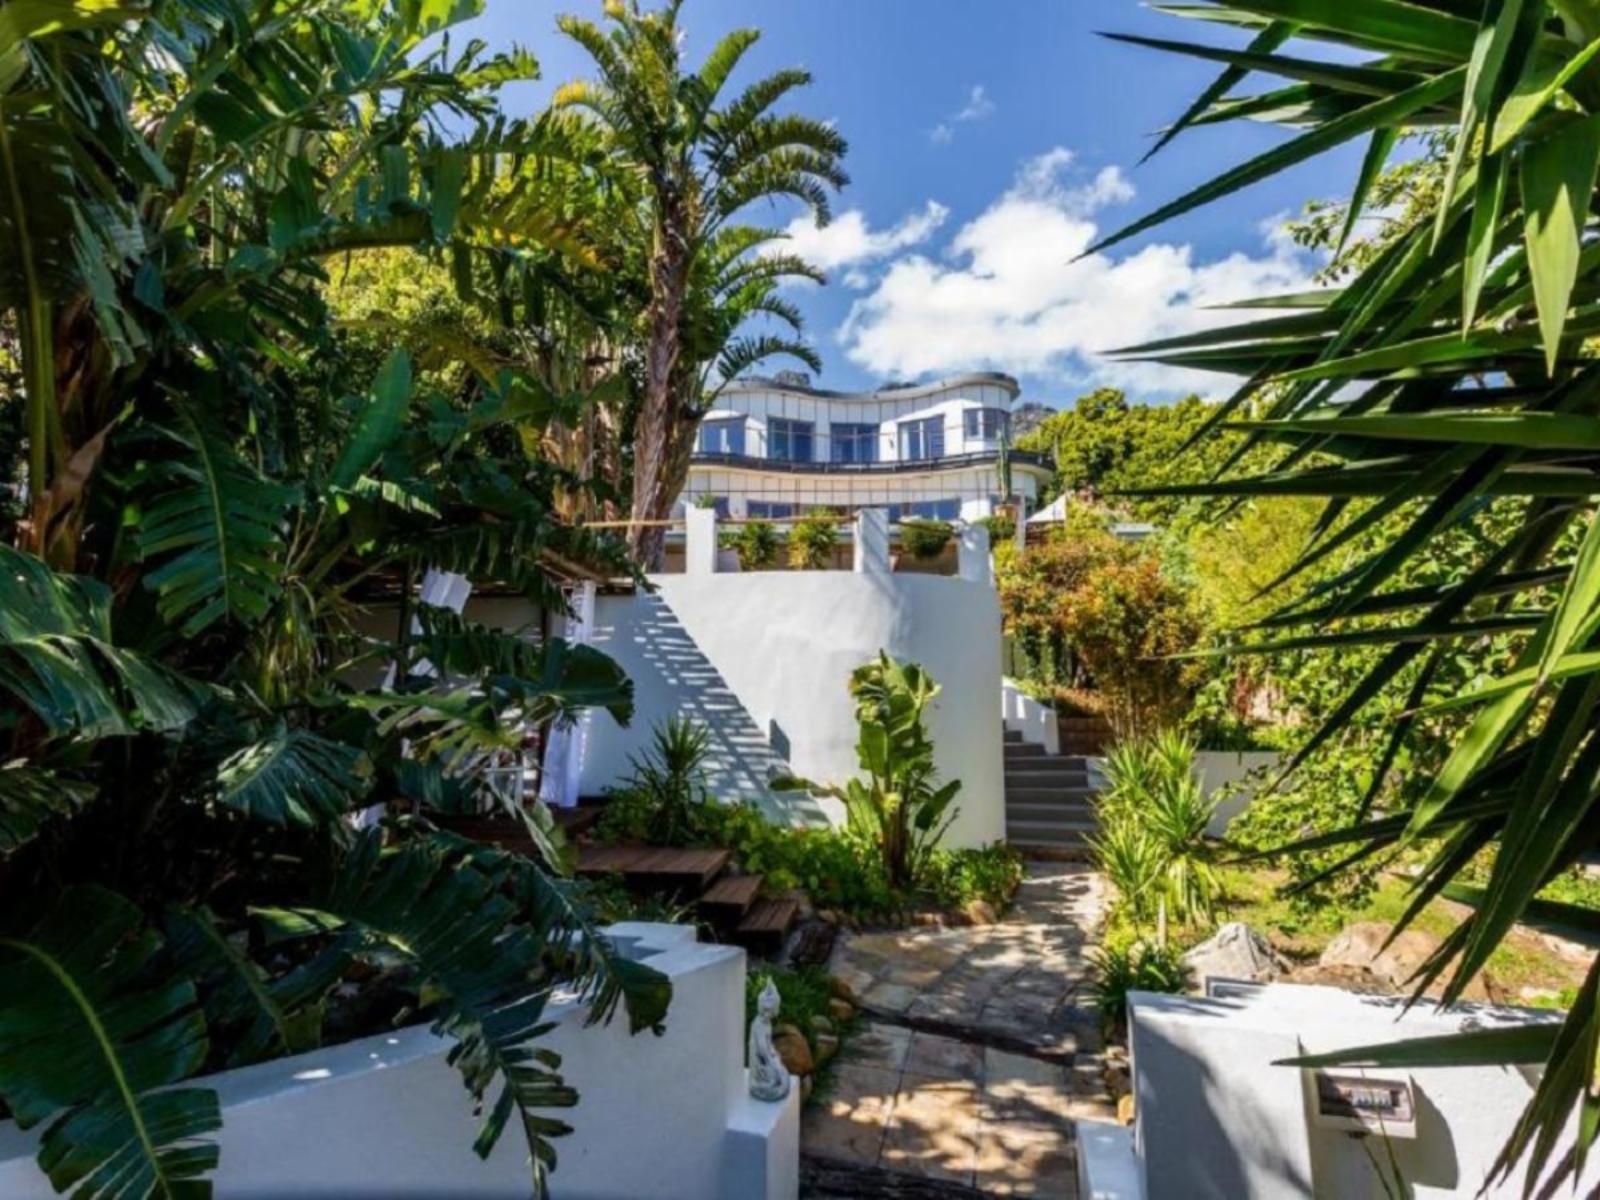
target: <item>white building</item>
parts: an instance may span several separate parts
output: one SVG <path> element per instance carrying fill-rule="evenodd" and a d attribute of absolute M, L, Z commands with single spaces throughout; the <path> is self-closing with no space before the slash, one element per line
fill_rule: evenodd
<path fill-rule="evenodd" d="M 680 511 L 684 504 L 712 504 L 723 517 L 793 517 L 820 506 L 851 513 L 864 506 L 887 508 L 891 522 L 907 517 L 974 520 L 989 515 L 1005 496 L 1000 472 L 1010 418 L 1020 390 L 1014 378 L 998 373 L 967 374 L 931 384 L 892 386 L 865 393 L 841 393 L 812 388 L 801 375 L 787 373 L 773 379 L 754 377 L 727 384 L 702 423 Z M 1043 456 L 1010 450 L 1011 489 L 1030 508 L 1050 470 Z"/>

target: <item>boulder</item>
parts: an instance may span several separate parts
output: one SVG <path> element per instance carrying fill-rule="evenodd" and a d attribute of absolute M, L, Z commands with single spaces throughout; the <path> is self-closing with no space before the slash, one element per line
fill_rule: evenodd
<path fill-rule="evenodd" d="M 1267 982 L 1279 977 L 1287 970 L 1288 964 L 1274 949 L 1265 937 L 1242 922 L 1231 922 L 1224 925 L 1208 940 L 1192 948 L 1183 955 L 1183 961 L 1193 974 L 1196 984 L 1203 986 L 1206 979 L 1214 977 L 1261 982 Z"/>
<path fill-rule="evenodd" d="M 838 1051 L 840 1044 L 839 1039 L 836 1035 L 820 1032 L 814 1035 L 815 1049 L 815 1061 L 817 1066 L 824 1065 L 833 1058 Z"/>
<path fill-rule="evenodd" d="M 805 1039 L 798 1031 L 791 1028 L 781 1033 L 776 1033 L 773 1040 L 774 1047 L 785 1066 L 793 1075 L 802 1077 L 810 1075 L 814 1069 L 815 1065 L 810 1048 Z"/>
<path fill-rule="evenodd" d="M 842 1027 L 850 1022 L 855 1016 L 855 1006 L 845 1000 L 835 997 L 829 1001 L 829 1014 L 835 1024 Z"/>
<path fill-rule="evenodd" d="M 965 906 L 963 912 L 968 921 L 974 925 L 989 925 L 997 922 L 998 916 L 993 906 L 983 899 L 975 899 L 968 902 Z"/>
<path fill-rule="evenodd" d="M 1385 949 L 1384 944 L 1392 929 L 1392 925 L 1378 922 L 1359 922 L 1348 926 L 1330 941 L 1317 962 L 1319 966 L 1365 968 L 1390 988 L 1398 990 L 1405 987 L 1410 978 L 1441 944 L 1438 938 L 1414 928 L 1405 930 Z"/>

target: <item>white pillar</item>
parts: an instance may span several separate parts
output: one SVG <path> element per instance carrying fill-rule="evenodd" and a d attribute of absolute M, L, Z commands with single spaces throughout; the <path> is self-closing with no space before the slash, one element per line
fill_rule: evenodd
<path fill-rule="evenodd" d="M 874 576 L 887 577 L 890 573 L 889 544 L 889 527 L 886 509 L 862 508 L 857 511 L 854 529 L 853 570 L 857 573 Z"/>
<path fill-rule="evenodd" d="M 691 575 L 715 574 L 718 543 L 717 528 L 717 515 L 714 509 L 689 505 L 685 511 L 685 573 Z"/>
<path fill-rule="evenodd" d="M 581 772 L 592 710 L 584 710 L 572 726 L 551 726 L 540 778 L 540 799 L 552 807 L 574 807 L 578 804 Z M 570 645 L 586 645 L 592 643 L 597 591 L 594 581 L 585 581 L 575 589 L 570 599 L 572 613 L 563 619 L 561 635 Z"/>
<path fill-rule="evenodd" d="M 969 524 L 960 528 L 958 534 L 958 573 L 960 578 L 971 581 L 988 583 L 992 582 L 992 571 L 988 531 L 986 527 L 978 524 Z"/>

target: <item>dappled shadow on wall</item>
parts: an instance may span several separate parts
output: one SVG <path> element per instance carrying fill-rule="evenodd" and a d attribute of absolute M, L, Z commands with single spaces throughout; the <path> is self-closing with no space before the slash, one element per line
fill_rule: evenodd
<path fill-rule="evenodd" d="M 636 595 L 635 635 L 643 659 L 673 691 L 677 714 L 703 724 L 710 733 L 711 747 L 705 767 L 706 784 L 714 797 L 727 804 L 743 798 L 755 801 L 769 820 L 788 825 L 820 827 L 829 823 L 817 800 L 803 793 L 773 791 L 767 784 L 773 773 L 789 773 L 785 757 L 787 738 L 774 725 L 775 737 L 770 740 L 660 595 Z"/>

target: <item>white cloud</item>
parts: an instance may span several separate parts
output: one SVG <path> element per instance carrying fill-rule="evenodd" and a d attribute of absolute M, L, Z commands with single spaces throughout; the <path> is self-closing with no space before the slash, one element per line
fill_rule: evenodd
<path fill-rule="evenodd" d="M 1059 147 L 1022 164 L 1011 187 L 953 235 L 940 262 L 918 253 L 892 261 L 871 292 L 857 300 L 836 335 L 852 362 L 893 378 L 980 368 L 1042 376 L 1072 385 L 1107 383 L 1145 394 L 1218 393 L 1228 388 L 1228 377 L 1145 363 L 1118 363 L 1100 356 L 1107 350 L 1237 320 L 1237 314 L 1204 311 L 1206 306 L 1254 295 L 1308 289 L 1314 264 L 1275 231 L 1264 238 L 1259 254 L 1242 252 L 1200 263 L 1189 245 L 1156 243 L 1120 257 L 1102 253 L 1073 262 L 1098 236 L 1101 209 L 1131 200 L 1135 190 L 1118 167 L 1107 167 L 1085 180 L 1072 176 L 1073 153 Z"/>
<path fill-rule="evenodd" d="M 988 95 L 984 85 L 979 84 L 971 87 L 964 105 L 949 117 L 935 125 L 929 132 L 930 140 L 937 145 L 949 144 L 955 138 L 955 124 L 985 120 L 996 112 L 996 105 Z"/>
<path fill-rule="evenodd" d="M 955 115 L 954 120 L 962 122 L 985 119 L 995 111 L 995 104 L 987 95 L 984 85 L 974 85 L 970 90 L 968 100 L 964 107 Z"/>
<path fill-rule="evenodd" d="M 839 213 L 827 226 L 818 227 L 809 216 L 798 216 L 784 228 L 786 239 L 770 244 L 769 251 L 796 254 L 825 271 L 859 266 L 887 258 L 898 252 L 927 241 L 949 216 L 949 209 L 931 199 L 922 210 L 908 214 L 889 228 L 873 230 L 859 208 Z M 870 281 L 858 269 L 845 275 L 846 283 L 854 287 L 864 287 Z"/>

